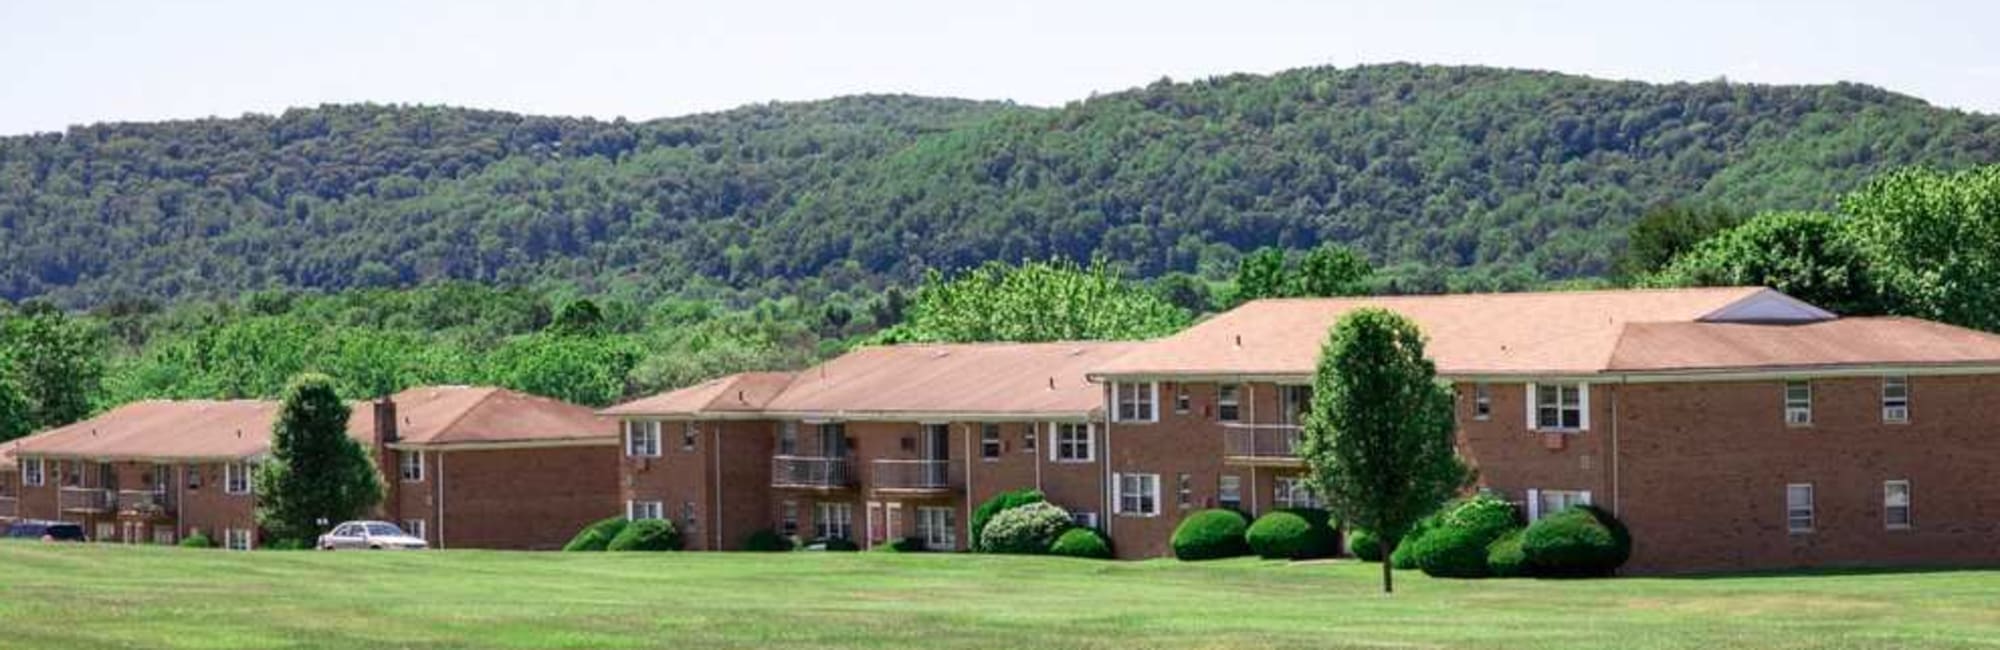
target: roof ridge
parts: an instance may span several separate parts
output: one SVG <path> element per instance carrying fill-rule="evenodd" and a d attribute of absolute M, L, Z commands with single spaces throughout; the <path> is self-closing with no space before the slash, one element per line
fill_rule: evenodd
<path fill-rule="evenodd" d="M 496 386 L 475 387 L 471 386 L 429 387 L 431 388 L 455 388 L 484 391 L 473 403 L 461 411 L 450 420 L 438 428 L 435 438 L 442 438 L 454 427 L 468 417 L 504 388 Z"/>
<path fill-rule="evenodd" d="M 1757 285 L 1731 285 L 1733 286 L 1618 288 L 1563 290 L 1471 292 L 1430 294 L 1378 294 L 1351 296 L 1308 296 L 1259 298 L 1248 302 L 1293 302 L 1386 300 L 1391 301 L 1461 299 L 1486 299 L 1498 297 L 1563 296 L 1590 295 L 1684 293 L 1722 293 L 1736 291 L 1747 291 L 1770 290 L 1770 288 Z"/>

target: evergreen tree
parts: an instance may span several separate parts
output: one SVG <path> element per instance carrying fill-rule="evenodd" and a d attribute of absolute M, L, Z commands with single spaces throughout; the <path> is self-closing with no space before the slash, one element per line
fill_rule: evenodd
<path fill-rule="evenodd" d="M 351 409 L 340 398 L 330 377 L 307 373 L 294 379 L 285 391 L 273 429 L 269 456 L 256 470 L 257 520 L 265 531 L 279 540 L 308 542 L 331 525 L 363 515 L 381 500 L 384 489 L 373 461 L 363 447 L 346 433 Z"/>

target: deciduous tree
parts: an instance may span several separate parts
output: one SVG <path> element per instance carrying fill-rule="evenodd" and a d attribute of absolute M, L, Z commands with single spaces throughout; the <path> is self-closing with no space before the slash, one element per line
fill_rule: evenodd
<path fill-rule="evenodd" d="M 373 461 L 360 444 L 346 434 L 350 409 L 337 393 L 332 378 L 318 374 L 297 376 L 286 389 L 272 430 L 269 457 L 258 466 L 255 476 L 258 523 L 278 540 L 309 542 L 330 524 L 358 517 L 381 500 L 384 489 Z"/>

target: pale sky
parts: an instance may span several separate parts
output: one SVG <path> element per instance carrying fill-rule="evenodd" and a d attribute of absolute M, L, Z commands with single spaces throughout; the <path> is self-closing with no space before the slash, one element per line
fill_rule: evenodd
<path fill-rule="evenodd" d="M 1539 2 L 1380 0 L 1374 2 L 1241 0 L 887 2 L 872 0 L 804 0 L 795 2 L 325 1 L 309 7 L 279 0 L 156 2 L 0 0 L 0 135 L 60 129 L 78 123 L 274 113 L 288 107 L 351 102 L 444 104 L 542 114 L 643 119 L 718 110 L 755 102 L 891 92 L 1054 105 L 1167 77 L 1182 80 L 1235 72 L 1267 73 L 1295 67 L 1403 61 L 1549 69 L 1602 77 L 1658 81 L 1728 79 L 1772 83 L 1865 82 L 1955 108 L 2000 114 L 2000 2 L 1854 1 L 1733 3 L 1704 0 Z"/>

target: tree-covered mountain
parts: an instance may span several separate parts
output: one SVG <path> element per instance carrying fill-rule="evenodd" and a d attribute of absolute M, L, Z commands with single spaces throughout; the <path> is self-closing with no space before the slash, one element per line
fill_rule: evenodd
<path fill-rule="evenodd" d="M 916 282 L 928 268 L 966 268 L 991 259 L 1101 256 L 1145 276 L 1185 270 L 1216 278 L 1233 271 L 1240 254 L 1262 245 L 1306 247 L 1330 240 L 1355 245 L 1407 290 L 1511 286 L 1604 273 L 1621 247 L 1624 227 L 1657 202 L 1719 204 L 1736 211 L 1822 208 L 1867 177 L 1911 163 L 1953 169 L 2000 160 L 2000 117 L 1951 111 L 1864 85 L 1770 86 L 1720 82 L 1660 85 L 1488 68 L 1387 65 L 1160 83 L 1051 108 L 896 96 L 852 97 L 640 122 L 550 118 L 435 107 L 331 106 L 246 118 L 78 127 L 64 133 L 0 138 L 0 298 L 86 306 L 124 297 L 228 296 L 268 286 L 322 289 L 410 285 L 451 278 L 503 284 L 549 284 L 628 297 L 817 294 Z"/>

